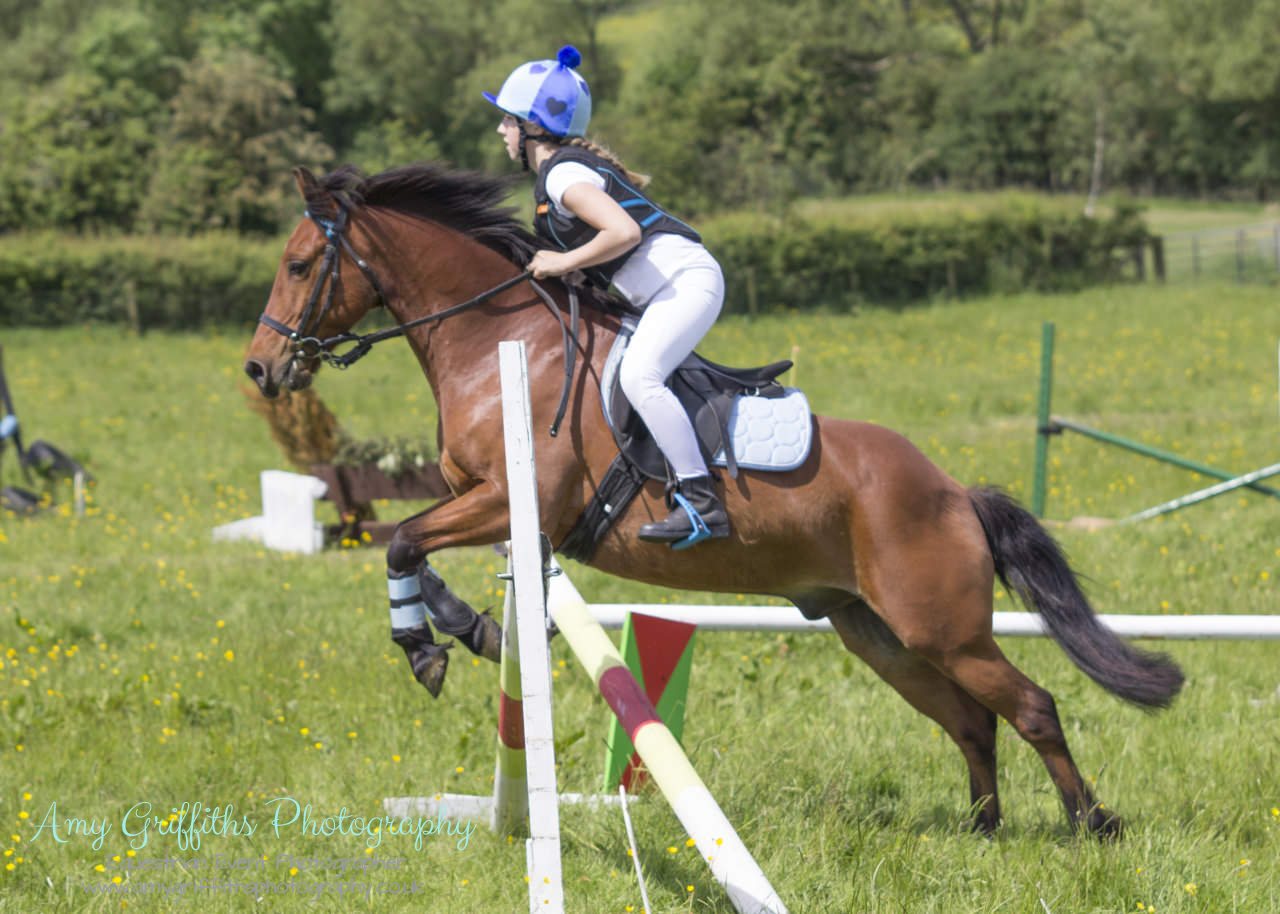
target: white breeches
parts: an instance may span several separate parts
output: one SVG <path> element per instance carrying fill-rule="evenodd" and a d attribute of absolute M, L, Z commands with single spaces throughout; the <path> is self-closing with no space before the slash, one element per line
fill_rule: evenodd
<path fill-rule="evenodd" d="M 680 269 L 649 301 L 640 318 L 619 369 L 620 384 L 626 397 L 644 422 L 678 478 L 683 479 L 706 475 L 708 471 L 699 449 L 692 425 L 681 404 L 664 382 L 694 349 L 718 318 L 724 298 L 724 282 L 720 267 L 709 254 Z"/>

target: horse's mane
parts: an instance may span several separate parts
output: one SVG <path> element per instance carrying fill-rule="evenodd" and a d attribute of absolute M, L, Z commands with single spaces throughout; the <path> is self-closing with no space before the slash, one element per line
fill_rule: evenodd
<path fill-rule="evenodd" d="M 429 163 L 418 163 L 367 176 L 353 165 L 343 165 L 319 179 L 318 185 L 307 192 L 306 203 L 314 211 L 329 211 L 335 206 L 350 210 L 366 206 L 382 207 L 439 223 L 467 235 L 524 269 L 534 254 L 549 245 L 523 226 L 514 216 L 514 209 L 501 206 L 519 179 L 451 169 Z M 587 286 L 581 292 L 583 303 L 611 314 L 625 314 L 634 310 L 631 305 L 618 296 Z"/>

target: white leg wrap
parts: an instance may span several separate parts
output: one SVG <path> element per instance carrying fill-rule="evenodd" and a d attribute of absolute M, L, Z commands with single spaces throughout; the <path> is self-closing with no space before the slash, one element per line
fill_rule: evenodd
<path fill-rule="evenodd" d="M 427 608 L 422 599 L 418 577 L 415 573 L 405 577 L 399 578 L 388 576 L 388 591 L 390 599 L 390 620 L 393 629 L 413 628 L 426 622 Z"/>

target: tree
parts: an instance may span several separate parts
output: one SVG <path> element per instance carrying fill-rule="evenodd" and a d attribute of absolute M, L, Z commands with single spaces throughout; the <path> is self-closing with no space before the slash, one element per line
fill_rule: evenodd
<path fill-rule="evenodd" d="M 1275 116 L 1280 107 L 1280 74 L 1274 64 L 1280 52 L 1280 38 L 1274 25 L 1280 18 L 1280 0 L 1227 0 L 1209 5 L 1185 0 L 1161 0 L 1160 54 L 1169 74 L 1168 121 L 1178 156 L 1165 157 L 1159 164 L 1177 173 L 1199 193 L 1218 191 L 1231 186 L 1252 186 L 1258 198 L 1269 198 L 1280 183 L 1280 127 Z"/>
<path fill-rule="evenodd" d="M 623 151 L 636 159 L 637 168 L 654 171 L 665 201 L 688 213 L 749 203 L 774 209 L 800 194 L 828 193 L 876 182 L 884 165 L 880 150 L 888 137 L 891 109 L 879 96 L 887 74 L 907 61 L 892 45 L 892 30 L 901 26 L 901 7 L 876 1 L 801 0 L 785 6 L 764 0 L 749 0 L 731 5 L 718 1 L 685 9 L 653 47 L 645 65 L 627 77 L 617 117 L 609 125 Z"/>
<path fill-rule="evenodd" d="M 113 85 L 97 74 L 71 73 L 37 93 L 9 100 L 5 127 L 0 137 L 0 226 L 5 229 L 58 226 L 80 229 L 131 225 L 145 191 L 148 174 L 145 163 L 154 143 L 155 128 L 161 109 L 157 98 L 126 80 Z"/>
<path fill-rule="evenodd" d="M 488 18 L 494 7 L 492 0 L 459 4 L 450 0 L 333 0 L 333 75 L 325 86 L 328 110 L 350 120 L 349 132 L 334 139 L 344 149 L 361 128 L 391 120 L 400 121 L 406 133 L 437 141 L 447 156 L 456 152 L 447 128 L 453 119 L 454 87 L 486 50 Z"/>
<path fill-rule="evenodd" d="M 77 62 L 75 55 L 67 53 L 68 40 L 73 38 L 82 24 L 92 19 L 99 10 L 114 8 L 115 3 L 110 0 L 0 0 L 0 20 L 5 38 L 0 44 L 0 85 L 6 95 L 47 85 L 75 69 Z"/>
<path fill-rule="evenodd" d="M 1041 50 L 1005 48 L 991 50 L 971 59 L 961 73 L 954 73 L 939 100 L 931 136 L 941 150 L 939 165 L 944 177 L 961 184 L 991 189 L 1006 186 L 1029 186 L 1058 191 L 1071 185 L 1086 152 L 1085 140 L 1063 124 L 1072 103 L 1056 77 L 1063 65 Z"/>
<path fill-rule="evenodd" d="M 212 49 L 188 65 L 172 107 L 171 118 L 158 152 L 145 206 L 141 215 L 144 223 L 156 229 L 185 230 L 222 228 L 245 232 L 276 232 L 291 219 L 297 204 L 290 169 L 298 164 L 324 165 L 332 160 L 332 151 L 309 126 L 310 112 L 298 104 L 291 85 L 281 79 L 268 61 L 249 52 Z"/>

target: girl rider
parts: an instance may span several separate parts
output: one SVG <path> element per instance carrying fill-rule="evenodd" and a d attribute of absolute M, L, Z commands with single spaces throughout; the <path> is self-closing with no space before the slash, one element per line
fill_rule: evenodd
<path fill-rule="evenodd" d="M 638 534 L 641 540 L 666 543 L 728 536 L 729 524 L 686 412 L 664 382 L 710 329 L 720 312 L 724 293 L 722 272 L 693 229 L 666 213 L 639 190 L 649 179 L 630 171 L 609 151 L 583 137 L 592 110 L 587 82 L 575 71 L 581 59 L 576 49 L 566 45 L 553 60 L 530 61 L 510 73 L 497 95 L 482 95 L 506 114 L 497 128 L 510 157 L 536 173 L 534 230 L 561 249 L 537 251 L 529 265 L 535 278 L 563 276 L 578 271 L 603 289 L 611 284 L 632 303 L 643 310 L 620 367 L 620 386 L 671 466 L 678 483 L 672 512 L 665 520 L 642 525 Z M 699 537 L 695 515 L 706 528 Z"/>

